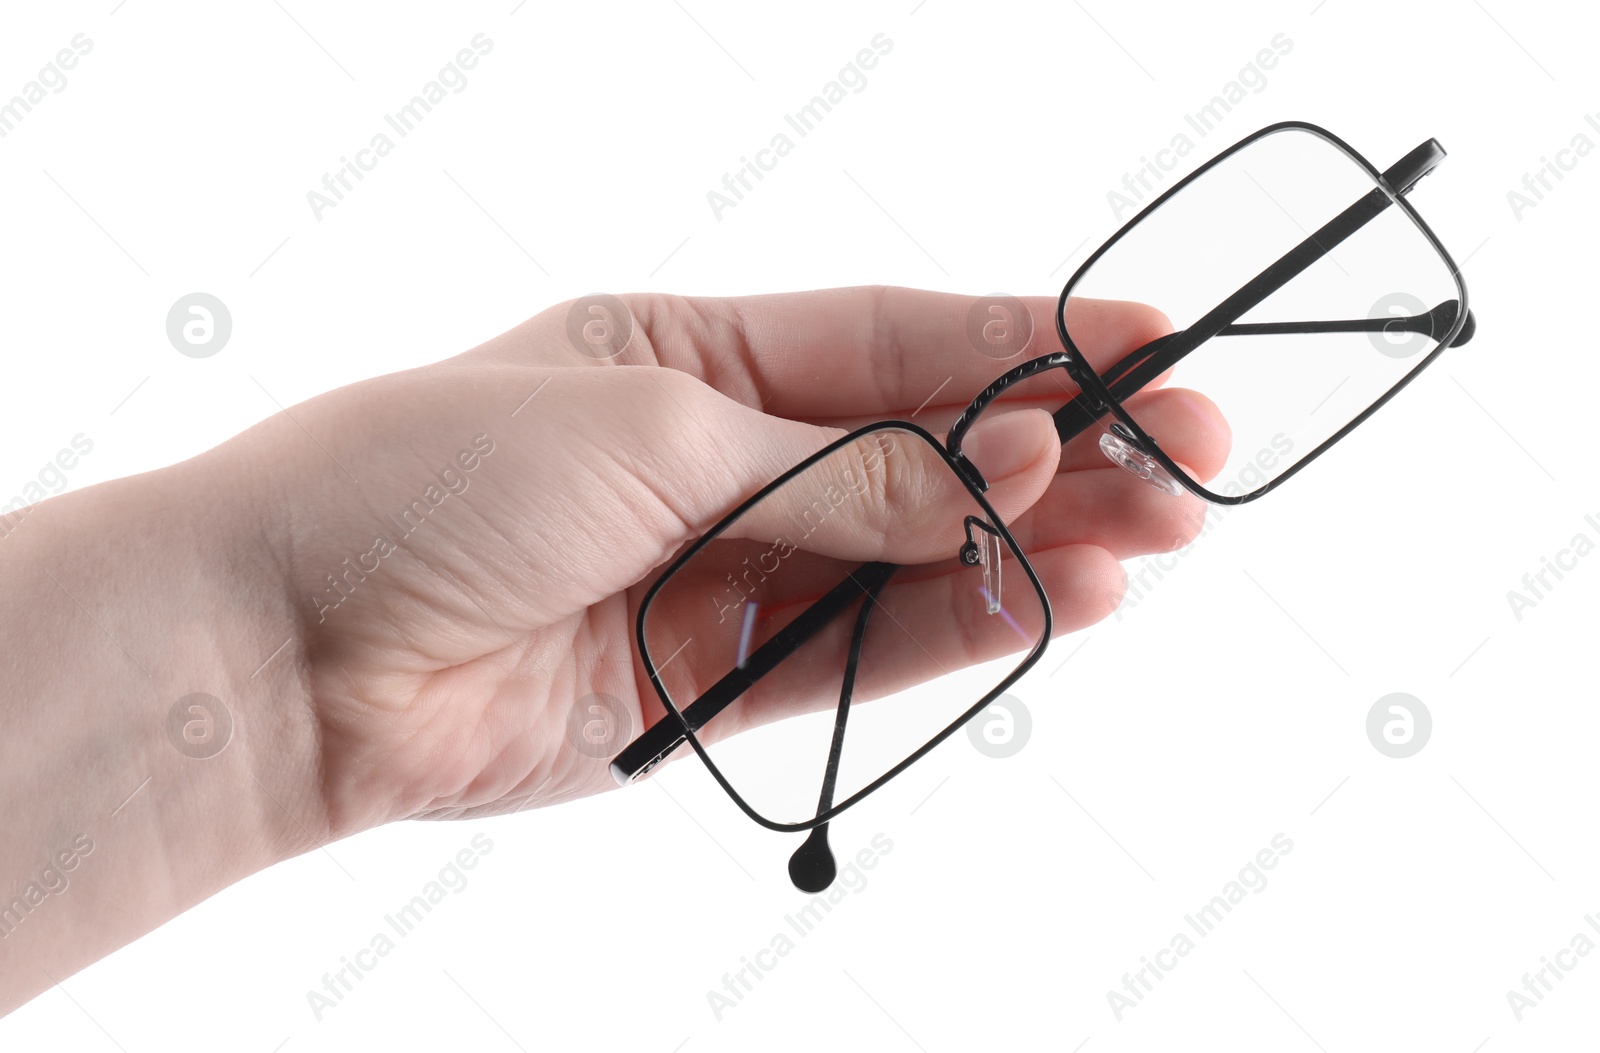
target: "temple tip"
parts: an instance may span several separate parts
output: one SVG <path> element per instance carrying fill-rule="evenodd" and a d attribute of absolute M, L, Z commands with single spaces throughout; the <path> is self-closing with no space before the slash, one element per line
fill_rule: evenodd
<path fill-rule="evenodd" d="M 796 888 L 807 893 L 818 893 L 827 889 L 837 876 L 837 866 L 827 840 L 827 823 L 813 829 L 812 833 L 791 857 L 788 867 L 791 880 Z"/>

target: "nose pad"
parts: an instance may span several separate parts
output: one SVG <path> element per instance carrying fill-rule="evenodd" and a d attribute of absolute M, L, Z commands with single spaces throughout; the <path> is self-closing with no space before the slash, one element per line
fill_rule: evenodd
<path fill-rule="evenodd" d="M 1123 425 L 1119 422 L 1110 425 L 1110 429 L 1099 438 L 1099 448 L 1109 460 L 1162 492 L 1175 496 L 1182 494 L 1183 487 L 1160 463 L 1142 449 Z"/>

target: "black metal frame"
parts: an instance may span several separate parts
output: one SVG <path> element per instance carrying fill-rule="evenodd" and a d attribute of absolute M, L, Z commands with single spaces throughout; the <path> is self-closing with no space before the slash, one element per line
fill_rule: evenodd
<path fill-rule="evenodd" d="M 1050 638 L 1051 612 L 1047 594 L 1015 540 L 982 496 L 989 485 L 961 451 L 962 438 L 982 411 L 1012 385 L 1051 369 L 1065 368 L 1080 392 L 1052 414 L 1063 444 L 1110 414 L 1120 421 L 1128 437 L 1190 492 L 1213 503 L 1233 505 L 1259 498 L 1302 469 L 1384 405 L 1447 348 L 1465 343 L 1476 331 L 1458 266 L 1404 195 L 1446 156 L 1438 141 L 1429 139 L 1383 173 L 1333 133 L 1309 123 L 1288 121 L 1268 126 L 1239 141 L 1155 198 L 1083 263 L 1064 287 L 1057 304 L 1057 330 L 1065 350 L 1030 360 L 1005 373 L 982 391 L 952 425 L 943 449 L 933 437 L 911 422 L 887 421 L 865 427 L 817 452 L 738 506 L 672 564 L 649 589 L 639 609 L 637 632 L 641 658 L 669 716 L 649 727 L 611 762 L 612 775 L 623 785 L 645 775 L 687 740 L 720 785 L 752 820 L 774 831 L 816 831 L 790 862 L 794 884 L 811 892 L 828 886 L 835 871 L 826 843 L 826 824 L 944 741 L 1033 666 Z M 652 599 L 675 573 L 755 503 L 846 443 L 883 428 L 901 429 L 923 438 L 956 473 L 982 508 L 1041 598 L 1046 623 L 1041 641 L 1009 677 L 934 738 L 846 800 L 832 804 L 833 781 L 862 635 L 878 594 L 898 567 L 887 563 L 864 563 L 682 712 L 662 685 L 645 642 L 645 619 Z M 1105 252 L 1169 199 L 1224 160 L 1266 136 L 1293 130 L 1313 134 L 1337 148 L 1374 180 L 1374 189 L 1310 236 L 1193 325 L 1143 345 L 1101 375 L 1090 366 L 1065 329 L 1065 307 L 1074 286 Z M 1260 488 L 1242 495 L 1216 494 L 1189 476 L 1129 414 L 1122 402 L 1212 337 L 1245 334 L 1391 331 L 1396 327 L 1429 334 L 1438 345 L 1383 395 L 1327 440 Z M 798 823 L 777 823 L 759 814 L 734 790 L 694 733 L 808 639 L 861 598 L 835 729 L 835 739 L 816 816 Z M 1240 324 L 1236 320 L 1390 206 L 1399 206 L 1446 263 L 1456 283 L 1458 297 L 1414 317 Z"/>
<path fill-rule="evenodd" d="M 773 831 L 803 831 L 821 826 L 931 750 L 1024 675 L 1044 652 L 1052 626 L 1049 600 L 1041 582 L 1014 538 L 983 495 L 988 484 L 973 481 L 971 464 L 950 455 L 934 436 L 912 422 L 889 420 L 865 426 L 824 447 L 751 496 L 684 552 L 647 592 L 641 603 L 635 631 L 645 670 L 669 714 L 669 719 L 658 722 L 612 762 L 612 772 L 622 782 L 637 780 L 687 740 L 723 788 L 750 818 Z M 646 613 L 653 599 L 676 573 L 753 506 L 829 455 L 877 431 L 905 432 L 925 442 L 947 466 L 989 518 L 982 527 L 1001 538 L 1039 597 L 1044 617 L 1042 636 L 1030 653 L 1013 672 L 947 728 L 873 782 L 838 804 L 824 804 L 814 818 L 796 823 L 776 822 L 761 815 L 734 789 L 694 734 L 785 658 L 863 596 L 863 611 L 871 610 L 877 593 L 899 568 L 893 564 L 877 562 L 863 564 L 706 691 L 684 710 L 679 711 L 662 682 L 645 640 Z M 661 749 L 647 743 L 654 731 L 665 727 L 670 731 Z M 968 565 L 971 524 L 965 524 L 969 539 L 954 555 Z M 824 798 L 831 797 L 831 773 L 836 764 L 836 756 L 825 779 Z M 847 698 L 854 675 L 853 661 L 845 669 Z M 863 633 L 866 616 L 857 623 Z M 625 760 L 632 750 L 638 760 Z M 681 726 L 672 730 L 672 717 Z"/>

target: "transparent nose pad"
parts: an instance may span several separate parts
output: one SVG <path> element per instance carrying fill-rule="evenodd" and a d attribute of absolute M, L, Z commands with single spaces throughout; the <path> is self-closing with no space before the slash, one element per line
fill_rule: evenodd
<path fill-rule="evenodd" d="M 982 590 L 986 604 L 986 612 L 992 616 L 1001 610 L 1001 540 L 998 532 L 978 518 L 970 516 L 966 520 L 967 541 L 962 547 L 959 554 L 963 565 L 982 567 Z"/>
<path fill-rule="evenodd" d="M 1162 492 L 1175 496 L 1181 494 L 1183 488 L 1161 464 L 1142 449 L 1120 422 L 1110 425 L 1110 429 L 1099 438 L 1099 448 L 1108 459 Z"/>

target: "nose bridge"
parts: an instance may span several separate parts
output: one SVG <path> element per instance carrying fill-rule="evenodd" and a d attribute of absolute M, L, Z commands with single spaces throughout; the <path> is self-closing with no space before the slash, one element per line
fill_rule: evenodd
<path fill-rule="evenodd" d="M 1066 368 L 1069 356 L 1063 352 L 1053 352 L 1028 361 L 1001 375 L 974 398 L 953 423 L 947 435 L 945 447 L 965 478 L 981 493 L 988 491 L 988 484 L 976 467 L 960 450 L 966 433 L 984 411 L 1009 387 L 1049 369 Z"/>

